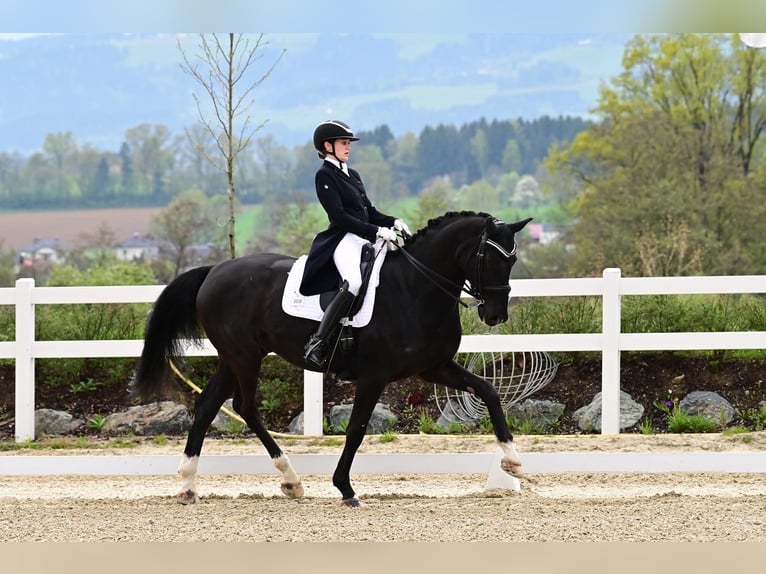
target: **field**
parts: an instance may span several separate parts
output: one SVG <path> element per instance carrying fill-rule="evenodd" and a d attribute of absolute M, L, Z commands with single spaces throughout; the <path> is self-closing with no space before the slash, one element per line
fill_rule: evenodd
<path fill-rule="evenodd" d="M 114 235 L 116 241 L 121 242 L 131 237 L 135 233 L 144 235 L 149 232 L 151 219 L 164 208 L 152 207 L 150 208 L 133 208 L 47 211 L 0 213 L 0 249 L 11 250 L 19 250 L 31 244 L 38 238 L 55 238 L 66 244 L 75 245 L 83 234 L 94 236 L 101 227 L 108 228 Z M 242 247 L 244 241 L 252 235 L 259 208 L 251 206 L 245 206 L 237 219 L 237 227 L 238 247 Z"/>
<path fill-rule="evenodd" d="M 106 209 L 0 213 L 0 246 L 4 249 L 19 250 L 33 243 L 36 238 L 58 238 L 62 243 L 74 244 L 82 234 L 94 235 L 103 225 L 113 232 L 117 241 L 122 241 L 131 237 L 133 233 L 146 234 L 149 230 L 150 219 L 162 208 L 125 208 L 123 209 Z"/>

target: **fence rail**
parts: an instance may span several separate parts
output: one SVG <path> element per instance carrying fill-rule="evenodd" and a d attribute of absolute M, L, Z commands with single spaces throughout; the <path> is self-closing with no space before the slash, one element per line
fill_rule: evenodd
<path fill-rule="evenodd" d="M 602 332 L 519 335 L 468 335 L 463 337 L 458 352 L 593 351 L 602 352 L 602 434 L 619 434 L 620 356 L 621 351 L 743 349 L 766 349 L 766 331 L 732 332 L 627 333 L 621 332 L 621 297 L 637 295 L 723 294 L 766 293 L 766 275 L 736 276 L 622 278 L 620 268 L 607 268 L 601 278 L 537 279 L 513 280 L 512 297 L 596 296 L 602 299 Z M 34 438 L 35 380 L 35 360 L 39 358 L 81 358 L 140 357 L 143 342 L 139 340 L 121 340 L 37 341 L 35 335 L 35 310 L 37 305 L 62 304 L 153 303 L 162 291 L 162 286 L 36 287 L 32 279 L 19 279 L 13 288 L 0 288 L 0 305 L 15 306 L 15 341 L 0 342 L 0 358 L 15 359 L 15 439 L 19 442 Z M 304 371 L 304 434 L 322 435 L 323 394 L 321 374 Z M 216 355 L 215 349 L 206 341 L 202 347 L 186 344 L 186 354 L 196 356 Z"/>

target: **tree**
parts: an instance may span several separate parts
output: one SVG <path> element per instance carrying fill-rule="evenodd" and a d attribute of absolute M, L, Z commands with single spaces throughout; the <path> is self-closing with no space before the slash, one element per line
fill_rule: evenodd
<path fill-rule="evenodd" d="M 479 212 L 495 213 L 500 207 L 499 191 L 486 180 L 478 180 L 470 184 L 461 188 L 458 195 L 461 209 Z"/>
<path fill-rule="evenodd" d="M 476 163 L 478 170 L 478 176 L 481 178 L 485 178 L 488 170 L 490 161 L 489 154 L 489 145 L 487 135 L 484 129 L 478 129 L 470 139 L 470 151 Z"/>
<path fill-rule="evenodd" d="M 542 194 L 538 183 L 534 177 L 530 175 L 523 175 L 517 182 L 511 199 L 511 203 L 514 207 L 521 208 L 528 208 L 540 202 L 542 198 Z"/>
<path fill-rule="evenodd" d="M 44 154 L 51 166 L 53 178 L 49 187 L 49 195 L 57 201 L 63 200 L 64 202 L 80 194 L 76 184 L 75 171 L 77 162 L 78 148 L 77 144 L 72 133 L 67 131 L 47 135 L 43 147 Z"/>
<path fill-rule="evenodd" d="M 409 222 L 410 229 L 414 232 L 416 230 L 426 226 L 429 220 L 443 214 L 448 211 L 453 202 L 456 192 L 448 177 L 435 178 L 418 197 L 415 212 L 407 213 L 406 217 Z"/>
<path fill-rule="evenodd" d="M 626 46 L 622 73 L 602 88 L 595 111 L 601 120 L 576 136 L 572 142 L 551 153 L 546 166 L 550 171 L 575 176 L 583 189 L 572 205 L 577 221 L 573 231 L 576 252 L 573 269 L 579 273 L 600 273 L 605 266 L 620 266 L 627 274 L 700 272 L 710 274 L 763 273 L 766 267 L 762 254 L 766 251 L 766 212 L 757 174 L 752 173 L 758 165 L 766 113 L 766 54 L 746 47 L 734 36 L 688 34 L 634 37 Z"/>
<path fill-rule="evenodd" d="M 191 247 L 205 241 L 205 234 L 210 232 L 211 220 L 206 207 L 207 199 L 201 190 L 189 190 L 178 195 L 168 206 L 153 217 L 150 223 L 150 229 L 156 238 L 164 242 L 164 249 L 160 248 L 172 262 L 172 277 L 177 276 L 191 262 Z"/>
<path fill-rule="evenodd" d="M 172 140 L 169 128 L 162 124 L 155 124 L 143 123 L 128 129 L 125 134 L 125 142 L 130 155 L 130 162 L 133 179 L 133 192 L 147 202 L 154 204 L 164 204 L 168 198 L 164 192 L 164 181 L 171 171 L 175 157 L 175 151 L 172 146 Z"/>
<path fill-rule="evenodd" d="M 268 78 L 283 54 L 283 50 L 272 65 L 253 81 L 246 79 L 252 68 L 261 57 L 261 49 L 265 47 L 264 34 L 259 34 L 253 47 L 244 35 L 229 33 L 226 41 L 215 34 L 200 34 L 200 54 L 198 58 L 205 68 L 204 72 L 198 64 L 190 60 L 179 41 L 178 46 L 183 58 L 181 68 L 196 80 L 208 96 L 213 109 L 212 117 L 205 114 L 199 97 L 194 93 L 194 97 L 201 122 L 216 144 L 220 157 L 205 154 L 206 158 L 226 174 L 230 210 L 228 228 L 229 250 L 231 258 L 236 257 L 235 236 L 235 159 L 250 143 L 254 133 L 264 126 L 265 122 L 252 126 L 251 117 L 247 112 L 253 102 L 252 91 Z"/>

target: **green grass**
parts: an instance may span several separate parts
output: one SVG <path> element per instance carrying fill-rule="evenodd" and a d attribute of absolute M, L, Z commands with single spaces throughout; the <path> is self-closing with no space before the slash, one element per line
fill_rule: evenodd
<path fill-rule="evenodd" d="M 382 443 L 386 443 L 393 442 L 397 440 L 397 434 L 391 431 L 386 431 L 379 435 L 379 441 Z"/>

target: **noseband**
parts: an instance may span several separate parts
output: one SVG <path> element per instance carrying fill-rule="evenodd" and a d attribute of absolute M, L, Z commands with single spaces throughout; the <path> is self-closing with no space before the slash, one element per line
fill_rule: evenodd
<path fill-rule="evenodd" d="M 486 246 L 488 245 L 496 249 L 500 255 L 506 259 L 509 259 L 516 254 L 517 248 L 515 241 L 513 247 L 510 252 L 494 241 L 488 238 L 486 228 L 482 232 L 475 260 L 475 274 L 477 285 L 464 290 L 477 300 L 481 304 L 485 303 L 483 295 L 484 291 L 505 291 L 509 293 L 511 288 L 509 284 L 482 286 L 482 275 Z"/>
<path fill-rule="evenodd" d="M 464 307 L 469 306 L 460 299 L 460 296 L 456 297 L 439 282 L 445 283 L 454 289 L 459 289 L 469 294 L 481 305 L 485 303 L 483 291 L 503 291 L 510 292 L 510 284 L 482 286 L 482 275 L 486 246 L 492 246 L 504 259 L 509 259 L 517 253 L 517 246 L 515 242 L 510 252 L 496 242 L 488 238 L 486 228 L 481 234 L 475 257 L 475 266 L 476 286 L 472 285 L 467 279 L 462 286 L 457 284 L 426 266 L 402 247 L 398 249 L 411 264 L 437 287 Z"/>

